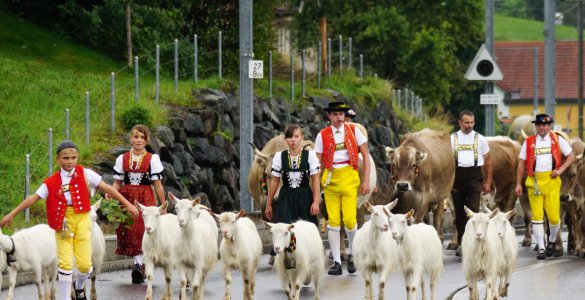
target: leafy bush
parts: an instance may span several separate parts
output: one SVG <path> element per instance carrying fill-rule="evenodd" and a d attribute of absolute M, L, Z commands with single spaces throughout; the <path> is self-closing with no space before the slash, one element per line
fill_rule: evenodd
<path fill-rule="evenodd" d="M 104 199 L 101 204 L 100 209 L 103 215 L 107 218 L 108 222 L 114 226 L 114 228 L 118 228 L 119 224 L 124 224 L 128 227 L 132 227 L 134 220 L 128 213 L 125 208 L 121 206 L 117 200 L 108 200 Z"/>
<path fill-rule="evenodd" d="M 149 111 L 147 109 L 140 106 L 133 106 L 122 113 L 122 120 L 124 128 L 128 130 L 134 126 L 138 124 L 142 124 L 148 126 L 152 125 L 152 118 Z"/>

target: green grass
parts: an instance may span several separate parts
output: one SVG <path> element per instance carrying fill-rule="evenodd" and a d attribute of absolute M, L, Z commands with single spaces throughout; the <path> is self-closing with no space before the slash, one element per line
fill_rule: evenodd
<path fill-rule="evenodd" d="M 539 21 L 521 19 L 499 15 L 495 15 L 494 22 L 494 39 L 497 41 L 544 41 L 544 37 L 543 33 L 544 29 L 544 23 Z M 564 26 L 556 26 L 555 32 L 557 41 L 572 40 L 577 40 L 577 31 L 574 27 Z"/>

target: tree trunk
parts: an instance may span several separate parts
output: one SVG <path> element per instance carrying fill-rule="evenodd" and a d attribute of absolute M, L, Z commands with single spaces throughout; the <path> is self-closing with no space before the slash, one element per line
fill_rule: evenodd
<path fill-rule="evenodd" d="M 126 25 L 127 47 L 127 61 L 128 67 L 132 67 L 133 63 L 132 45 L 131 26 L 131 3 L 130 1 L 126 1 L 126 5 L 125 9 L 126 15 Z"/>
<path fill-rule="evenodd" d="M 321 58 L 323 74 L 327 74 L 328 72 L 327 55 L 328 48 L 327 37 L 327 22 L 326 17 L 322 17 L 320 21 L 321 42 L 322 46 L 322 54 L 321 52 L 322 60 Z"/>

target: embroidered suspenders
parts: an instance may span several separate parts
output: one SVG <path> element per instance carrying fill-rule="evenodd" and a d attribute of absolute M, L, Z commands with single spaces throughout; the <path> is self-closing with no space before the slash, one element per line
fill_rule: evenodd
<path fill-rule="evenodd" d="M 461 151 L 474 151 L 474 167 L 478 167 L 478 135 L 479 134 L 475 133 L 474 138 L 474 143 L 472 144 L 459 144 L 458 138 L 458 134 L 454 132 L 454 153 L 453 151 L 455 162 L 458 163 L 458 152 Z"/>

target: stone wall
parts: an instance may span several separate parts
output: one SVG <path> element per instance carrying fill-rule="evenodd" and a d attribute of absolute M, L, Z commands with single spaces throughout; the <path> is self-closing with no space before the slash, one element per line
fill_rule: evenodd
<path fill-rule="evenodd" d="M 152 128 L 154 137 L 151 146 L 153 151 L 159 154 L 165 168 L 163 184 L 166 190 L 183 197 L 199 197 L 216 212 L 239 209 L 239 99 L 233 95 L 211 89 L 193 90 L 193 97 L 198 100 L 199 105 L 191 107 L 167 107 L 171 114 L 168 124 Z M 281 133 L 286 125 L 292 123 L 299 123 L 303 128 L 306 139 L 314 140 L 320 129 L 328 125 L 327 113 L 322 109 L 331 101 L 343 101 L 349 103 L 357 113 L 355 121 L 364 125 L 368 131 L 370 152 L 376 163 L 378 175 L 378 185 L 380 192 L 374 197 L 373 202 L 378 203 L 389 202 L 383 197 L 391 192 L 389 171 L 385 163 L 384 146 L 396 147 L 399 143 L 399 136 L 407 131 L 405 124 L 397 118 L 390 103 L 381 100 L 375 107 L 357 107 L 352 105 L 352 101 L 334 91 L 329 91 L 330 98 L 310 97 L 302 100 L 302 105 L 293 105 L 289 101 L 280 99 L 254 99 L 254 144 L 261 149 L 268 140 Z M 129 149 L 128 145 L 112 148 L 107 155 L 98 159 L 94 167 L 103 175 L 106 181 L 111 182 L 111 175 L 115 157 Z M 127 143 L 129 139 L 126 135 L 122 140 Z"/>

